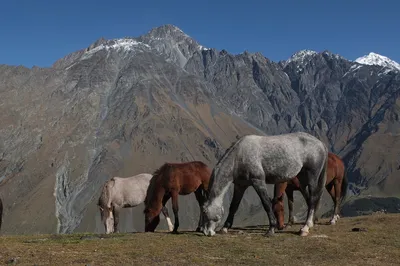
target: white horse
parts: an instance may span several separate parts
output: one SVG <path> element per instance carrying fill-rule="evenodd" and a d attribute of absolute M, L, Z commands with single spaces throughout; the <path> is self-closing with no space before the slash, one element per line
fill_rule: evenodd
<path fill-rule="evenodd" d="M 224 212 L 222 204 L 223 197 L 232 182 L 235 186 L 233 198 L 230 207 L 230 217 L 233 222 L 233 216 L 239 205 L 241 197 L 248 186 L 253 186 L 258 195 L 269 218 L 269 229 L 266 235 L 273 235 L 276 227 L 276 219 L 273 213 L 270 199 L 267 192 L 267 184 L 275 184 L 288 181 L 297 176 L 300 183 L 300 189 L 308 205 L 308 212 L 306 224 L 301 229 L 300 234 L 305 237 L 313 225 L 314 214 L 319 203 L 326 181 L 327 175 L 328 149 L 321 141 L 309 134 L 301 132 L 271 136 L 264 136 L 248 135 L 241 138 L 232 145 L 225 153 L 213 170 L 210 180 L 207 199 L 204 205 L 202 230 L 205 235 L 210 236 L 214 235 L 216 226 L 220 223 Z"/>
<path fill-rule="evenodd" d="M 101 219 L 104 223 L 106 234 L 118 232 L 119 213 L 122 208 L 127 208 L 134 207 L 144 202 L 149 184 L 153 175 L 144 173 L 134 176 L 125 178 L 117 177 L 113 177 L 104 183 L 98 202 L 99 210 L 100 208 Z M 169 216 L 167 208 L 163 206 L 162 212 L 166 219 L 168 225 L 169 231 L 173 231 L 173 225 Z"/>

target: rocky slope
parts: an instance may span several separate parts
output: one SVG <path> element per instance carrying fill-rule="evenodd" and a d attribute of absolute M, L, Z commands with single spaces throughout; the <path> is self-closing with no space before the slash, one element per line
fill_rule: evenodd
<path fill-rule="evenodd" d="M 111 176 L 129 176 L 144 172 L 152 172 L 164 162 L 202 160 L 212 168 L 221 154 L 237 137 L 246 134 L 275 134 L 297 131 L 306 131 L 322 139 L 332 151 L 342 156 L 346 161 L 353 194 L 368 192 L 392 195 L 399 192 L 398 161 L 399 102 L 400 76 L 396 69 L 381 65 L 352 62 L 330 52 L 300 51 L 286 61 L 272 62 L 261 54 L 245 52 L 237 55 L 204 47 L 173 25 L 166 25 L 151 30 L 148 34 L 139 37 L 111 40 L 99 39 L 87 48 L 73 53 L 59 60 L 50 68 L 0 66 L 0 177 L 2 181 L 0 187 L 5 209 L 2 231 L 6 233 L 66 233 L 76 231 L 103 232 L 96 206 L 101 186 Z M 265 222 L 266 216 L 253 189 L 249 188 L 234 223 L 243 225 Z M 198 218 L 198 207 L 193 195 L 180 199 L 181 228 L 194 228 Z M 121 223 L 122 231 L 143 230 L 143 205 L 133 209 L 124 211 Z M 304 209 L 301 197 L 297 194 L 299 217 Z M 325 193 L 323 209 L 332 205 Z M 226 210 L 231 194 L 231 190 L 226 197 Z M 166 228 L 162 222 L 159 228 Z"/>

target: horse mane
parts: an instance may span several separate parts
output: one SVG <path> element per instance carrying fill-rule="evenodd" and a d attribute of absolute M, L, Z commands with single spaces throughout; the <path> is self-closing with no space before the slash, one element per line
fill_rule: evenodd
<path fill-rule="evenodd" d="M 166 163 L 164 163 L 164 164 L 153 172 L 153 177 L 161 175 L 163 173 L 167 167 L 171 165 L 172 164 Z"/>
<path fill-rule="evenodd" d="M 152 173 L 152 177 L 150 180 L 149 185 L 147 190 L 146 195 L 144 202 L 145 208 L 143 212 L 146 213 L 147 209 L 147 207 L 151 201 L 152 197 L 153 199 L 153 194 L 155 191 L 155 189 L 154 189 L 158 180 L 163 176 L 165 172 L 169 170 L 171 166 L 172 165 L 168 163 L 164 163 L 162 166 L 157 169 Z"/>
<path fill-rule="evenodd" d="M 101 194 L 98 200 L 98 204 L 97 205 L 101 207 L 107 206 L 108 208 L 108 204 L 109 202 L 110 196 L 108 188 L 110 184 L 114 185 L 115 181 L 114 177 L 109 180 L 107 180 L 103 186 Z"/>
<path fill-rule="evenodd" d="M 239 142 L 241 142 L 246 135 L 245 135 L 241 137 L 239 139 L 237 135 L 236 138 L 237 140 L 231 143 L 230 147 L 227 148 L 225 152 L 220 158 L 212 171 L 209 182 L 209 189 L 213 185 L 215 177 L 215 172 L 219 170 L 220 165 L 222 162 L 224 160 L 229 156 Z M 209 191 L 206 191 L 206 198 L 210 197 L 209 196 Z"/>
<path fill-rule="evenodd" d="M 233 149 L 236 145 L 237 144 L 240 142 L 241 142 L 242 139 L 248 135 L 243 135 L 243 136 L 239 138 L 237 135 L 236 138 L 237 140 L 232 142 L 230 146 L 226 149 L 225 153 L 222 155 L 216 165 L 216 166 L 220 164 L 221 161 L 231 153 Z"/>

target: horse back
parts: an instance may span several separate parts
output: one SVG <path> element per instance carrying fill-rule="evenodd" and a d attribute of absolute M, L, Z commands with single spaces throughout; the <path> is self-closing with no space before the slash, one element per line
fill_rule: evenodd
<path fill-rule="evenodd" d="M 204 189 L 208 189 L 208 185 L 211 174 L 211 170 L 207 165 L 200 161 L 191 161 L 193 162 L 177 163 L 165 163 L 155 174 L 160 180 L 165 190 L 168 191 L 172 189 L 178 189 L 182 195 L 191 193 L 195 190 L 201 185 L 203 185 Z"/>
<path fill-rule="evenodd" d="M 142 203 L 145 199 L 150 182 L 152 175 L 148 174 L 140 174 L 135 176 L 123 178 L 119 177 L 114 177 L 114 186 L 110 187 L 110 193 L 112 196 L 112 202 L 122 207 L 134 207 Z"/>

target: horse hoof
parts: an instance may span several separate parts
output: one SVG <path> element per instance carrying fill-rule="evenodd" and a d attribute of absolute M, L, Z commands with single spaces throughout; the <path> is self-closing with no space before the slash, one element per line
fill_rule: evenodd
<path fill-rule="evenodd" d="M 275 233 L 271 231 L 269 231 L 263 235 L 266 237 L 274 237 L 275 235 Z"/>
<path fill-rule="evenodd" d="M 170 233 L 175 234 L 179 234 L 178 231 L 173 231 Z"/>
<path fill-rule="evenodd" d="M 301 231 L 301 229 L 299 233 L 300 235 L 301 236 L 303 237 L 308 236 L 309 232 L 305 231 Z"/>
<path fill-rule="evenodd" d="M 222 227 L 221 233 L 226 234 L 228 233 L 228 229 L 224 227 L 223 229 Z"/>
<path fill-rule="evenodd" d="M 196 232 L 201 232 L 202 231 L 200 227 L 197 227 L 195 231 Z"/>

